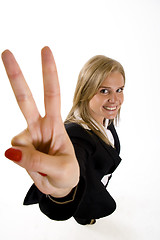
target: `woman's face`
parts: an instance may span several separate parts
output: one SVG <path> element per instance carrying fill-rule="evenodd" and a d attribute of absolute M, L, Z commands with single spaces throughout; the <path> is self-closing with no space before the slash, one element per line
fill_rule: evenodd
<path fill-rule="evenodd" d="M 120 108 L 123 102 L 124 98 L 123 94 L 124 84 L 124 79 L 121 73 L 117 71 L 115 71 L 110 74 L 102 83 L 98 91 L 89 102 L 89 110 L 92 117 L 98 122 L 102 124 L 103 124 L 103 122 L 104 118 L 109 119 L 114 119 L 117 115 Z"/>

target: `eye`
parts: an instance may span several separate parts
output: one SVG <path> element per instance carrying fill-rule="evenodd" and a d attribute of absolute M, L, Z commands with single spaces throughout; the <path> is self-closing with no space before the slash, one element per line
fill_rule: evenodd
<path fill-rule="evenodd" d="M 106 89 L 102 89 L 101 88 L 100 93 L 105 94 L 107 94 L 109 91 Z"/>
<path fill-rule="evenodd" d="M 124 89 L 123 87 L 118 89 L 117 88 L 117 93 L 121 93 Z"/>

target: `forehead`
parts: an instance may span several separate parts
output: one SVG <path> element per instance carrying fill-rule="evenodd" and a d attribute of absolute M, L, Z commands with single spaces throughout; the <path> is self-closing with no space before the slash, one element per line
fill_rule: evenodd
<path fill-rule="evenodd" d="M 102 83 L 101 86 L 106 87 L 114 87 L 112 88 L 116 87 L 120 87 L 124 86 L 124 79 L 121 73 L 117 71 L 110 73 Z"/>

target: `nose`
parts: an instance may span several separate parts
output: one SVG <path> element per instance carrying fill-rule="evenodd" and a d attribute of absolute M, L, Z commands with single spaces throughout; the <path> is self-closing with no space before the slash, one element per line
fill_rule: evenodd
<path fill-rule="evenodd" d="M 111 93 L 109 96 L 108 102 L 112 103 L 114 103 L 112 104 L 117 103 L 118 100 L 117 95 L 116 93 Z"/>

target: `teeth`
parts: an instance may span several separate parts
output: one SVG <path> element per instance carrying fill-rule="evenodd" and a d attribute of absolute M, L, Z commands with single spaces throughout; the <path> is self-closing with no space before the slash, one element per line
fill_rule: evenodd
<path fill-rule="evenodd" d="M 113 108 L 109 107 L 104 107 L 105 109 L 109 110 L 113 111 L 111 110 L 116 110 L 116 107 L 111 107 Z"/>

